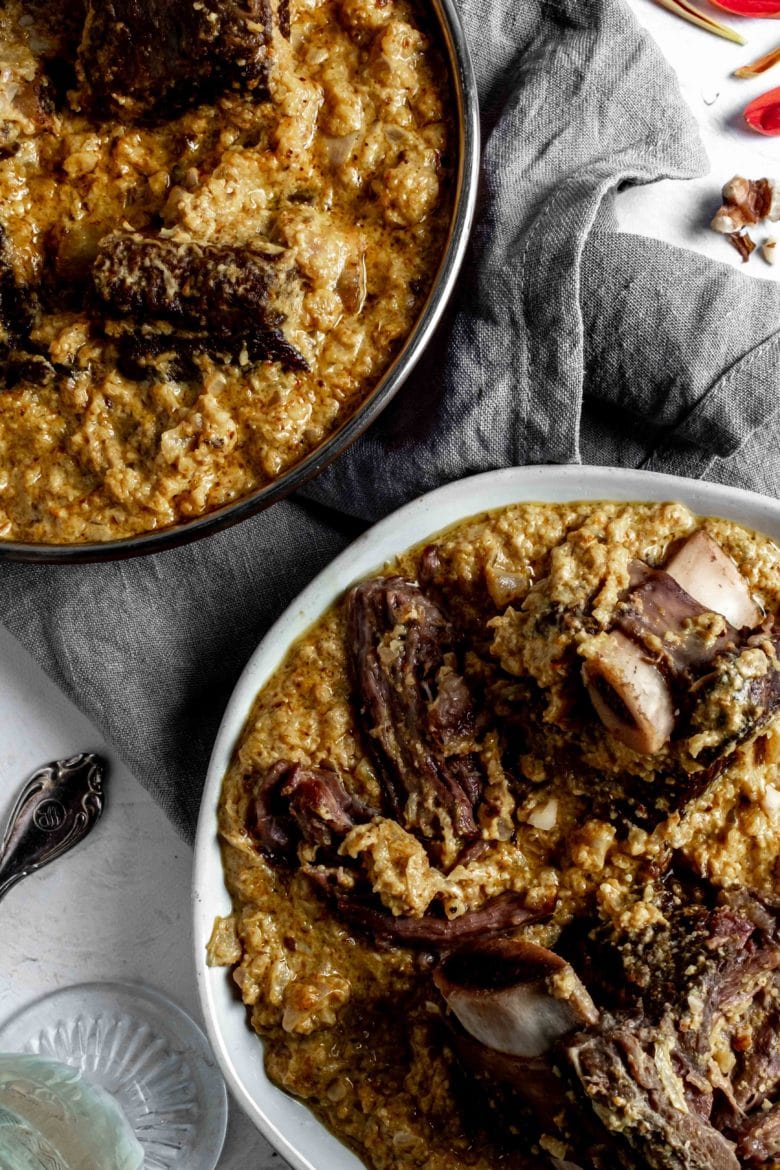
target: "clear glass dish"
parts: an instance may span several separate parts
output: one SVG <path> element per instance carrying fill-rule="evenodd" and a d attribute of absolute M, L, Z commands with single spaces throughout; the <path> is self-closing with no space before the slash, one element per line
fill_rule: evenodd
<path fill-rule="evenodd" d="M 143 1170 L 214 1170 L 223 1145 L 227 1119 L 226 1088 L 203 1032 L 183 1010 L 156 990 L 137 984 L 88 983 L 58 990 L 30 1004 L 0 1025 L 0 1052 L 43 1055 L 80 1071 L 88 1083 L 108 1092 L 121 1109 L 144 1151 Z"/>

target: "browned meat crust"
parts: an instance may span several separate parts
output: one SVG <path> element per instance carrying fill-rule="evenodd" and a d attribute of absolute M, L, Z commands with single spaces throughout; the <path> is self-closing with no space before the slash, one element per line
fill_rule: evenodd
<path fill-rule="evenodd" d="M 30 329 L 34 316 L 34 297 L 18 283 L 12 265 L 10 252 L 2 226 L 0 224 L 0 358 L 23 339 Z"/>
<path fill-rule="evenodd" d="M 267 75 L 272 16 L 270 0 L 246 0 L 245 4 L 207 0 L 196 4 L 189 0 L 94 0 L 89 4 L 78 60 L 83 103 L 99 117 L 137 118 L 154 113 L 168 114 L 198 98 L 212 99 L 227 89 L 249 91 L 260 101 L 268 98 Z"/>
<path fill-rule="evenodd" d="M 269 304 L 270 293 L 282 283 L 295 278 L 280 251 L 184 243 L 142 237 L 136 234 L 114 232 L 101 240 L 91 274 L 98 298 L 114 313 L 146 322 L 166 321 L 196 332 L 188 339 L 190 352 L 234 353 L 246 348 L 248 360 L 276 359 L 289 369 L 308 369 L 301 353 L 285 339 L 280 327 L 285 316 Z M 166 337 L 157 335 L 146 355 L 165 350 Z"/>

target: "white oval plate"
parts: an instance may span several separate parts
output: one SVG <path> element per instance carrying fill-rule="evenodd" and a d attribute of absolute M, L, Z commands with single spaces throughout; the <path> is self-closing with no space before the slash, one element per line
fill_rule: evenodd
<path fill-rule="evenodd" d="M 216 916 L 229 914 L 232 905 L 224 884 L 216 827 L 221 782 L 256 695 L 283 659 L 290 645 L 353 583 L 380 570 L 387 561 L 456 522 L 508 504 L 529 501 L 558 502 L 577 500 L 680 501 L 699 514 L 724 516 L 780 540 L 780 502 L 752 493 L 720 485 L 643 471 L 583 466 L 539 466 L 490 472 L 453 483 L 417 499 L 368 530 L 313 580 L 273 625 L 251 657 L 230 699 L 214 746 L 203 795 L 195 848 L 193 897 L 195 957 L 199 992 L 210 1038 L 226 1079 L 237 1101 L 273 1146 L 298 1170 L 357 1170 L 364 1165 L 299 1102 L 275 1087 L 265 1076 L 260 1040 L 249 1028 L 246 1011 L 222 968 L 208 969 L 205 950 Z"/>

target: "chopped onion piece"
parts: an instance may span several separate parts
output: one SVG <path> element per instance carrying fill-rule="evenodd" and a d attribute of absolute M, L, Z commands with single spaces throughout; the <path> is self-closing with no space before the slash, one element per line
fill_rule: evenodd
<path fill-rule="evenodd" d="M 548 831 L 552 829 L 557 822 L 558 803 L 557 799 L 553 797 L 542 804 L 537 805 L 532 811 L 527 818 L 527 823 L 533 827 L 544 831 Z"/>
<path fill-rule="evenodd" d="M 358 133 L 354 132 L 340 137 L 327 137 L 324 139 L 329 160 L 332 165 L 338 167 L 344 164 L 351 155 L 358 137 Z"/>
<path fill-rule="evenodd" d="M 769 784 L 766 789 L 761 800 L 761 804 L 766 812 L 771 815 L 780 811 L 780 791 Z"/>

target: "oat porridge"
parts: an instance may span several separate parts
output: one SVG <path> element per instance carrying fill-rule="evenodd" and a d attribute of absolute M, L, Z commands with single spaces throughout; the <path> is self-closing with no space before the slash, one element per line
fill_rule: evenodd
<path fill-rule="evenodd" d="M 355 586 L 294 645 L 256 700 L 223 785 L 218 822 L 233 913 L 215 923 L 209 961 L 231 967 L 274 1082 L 300 1098 L 371 1167 L 617 1169 L 731 1170 L 780 1164 L 780 943 L 777 916 L 780 763 L 780 546 L 728 520 L 697 517 L 680 504 L 587 503 L 514 505 L 459 524 Z"/>
<path fill-rule="evenodd" d="M 452 207 L 454 128 L 448 72 L 433 13 L 422 0 L 217 0 L 73 0 L 53 7 L 40 0 L 5 0 L 0 5 L 0 538 L 59 544 L 102 541 L 177 524 L 247 495 L 298 463 L 356 410 L 396 356 L 424 304 L 445 245 Z"/>

